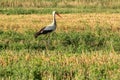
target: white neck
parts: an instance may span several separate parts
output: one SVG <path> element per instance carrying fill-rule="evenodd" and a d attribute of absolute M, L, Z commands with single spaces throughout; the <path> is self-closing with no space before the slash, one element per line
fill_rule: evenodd
<path fill-rule="evenodd" d="M 56 18 L 54 13 L 53 16 L 53 24 L 56 25 Z"/>

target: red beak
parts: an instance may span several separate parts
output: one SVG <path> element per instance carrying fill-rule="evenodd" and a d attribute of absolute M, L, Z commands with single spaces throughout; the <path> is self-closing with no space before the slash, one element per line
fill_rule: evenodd
<path fill-rule="evenodd" d="M 62 18 L 60 15 L 61 14 L 56 13 L 58 16 Z"/>

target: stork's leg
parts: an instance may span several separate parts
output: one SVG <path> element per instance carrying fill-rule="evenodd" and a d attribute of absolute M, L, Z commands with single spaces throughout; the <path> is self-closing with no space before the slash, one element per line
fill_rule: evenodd
<path fill-rule="evenodd" d="M 45 46 L 46 50 L 48 50 L 50 45 L 50 41 L 49 37 L 50 39 L 50 34 L 47 34 L 45 38 Z"/>
<path fill-rule="evenodd" d="M 47 43 L 48 47 L 50 47 L 50 35 L 52 34 L 48 34 Z"/>

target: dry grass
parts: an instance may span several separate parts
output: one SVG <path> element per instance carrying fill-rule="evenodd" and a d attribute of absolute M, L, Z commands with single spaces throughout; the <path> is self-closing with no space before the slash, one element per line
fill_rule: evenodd
<path fill-rule="evenodd" d="M 109 28 L 107 29 L 111 29 L 115 31 L 120 29 L 120 25 L 119 23 L 120 19 L 120 15 L 118 14 L 107 14 L 103 13 L 99 14 L 95 13 L 91 13 L 89 14 L 62 14 L 60 15 L 64 18 L 55 17 L 57 18 L 58 27 L 57 30 L 60 31 L 64 30 L 66 31 L 73 30 L 77 30 L 77 31 L 86 28 L 84 27 L 89 27 L 94 29 L 96 27 L 99 25 L 99 26 Z M 36 14 L 28 15 L 2 15 L 1 13 L 0 18 L 0 29 L 5 30 L 12 30 L 21 31 L 19 32 L 24 31 L 28 29 L 32 29 L 37 30 L 51 23 L 52 21 L 52 15 L 34 15 Z"/>
<path fill-rule="evenodd" d="M 1 0 L 0 2 L 0 6 L 3 7 L 52 7 L 50 6 L 54 7 L 58 6 L 56 7 L 72 7 L 87 6 L 92 6 L 96 7 L 94 6 L 101 7 L 112 7 L 116 6 L 119 7 L 120 1 L 118 0 L 73 0 L 75 1 L 71 0 L 64 0 L 58 1 L 60 0 L 56 1 L 53 1 L 49 0 L 51 1 L 46 0 L 48 1 L 44 0 L 45 1 L 41 0 L 9 0 L 11 1 L 7 0 Z"/>

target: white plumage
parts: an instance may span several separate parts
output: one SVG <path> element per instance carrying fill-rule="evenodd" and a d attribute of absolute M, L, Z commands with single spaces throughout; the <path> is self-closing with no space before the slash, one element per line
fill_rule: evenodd
<path fill-rule="evenodd" d="M 56 21 L 56 20 L 55 16 L 56 18 L 55 14 L 57 14 L 60 18 L 61 16 L 55 11 L 53 11 L 53 22 L 49 25 L 45 27 L 44 27 L 39 31 L 35 34 L 35 38 L 39 37 L 38 36 L 42 34 L 46 34 L 51 32 L 55 30 L 57 26 Z"/>

